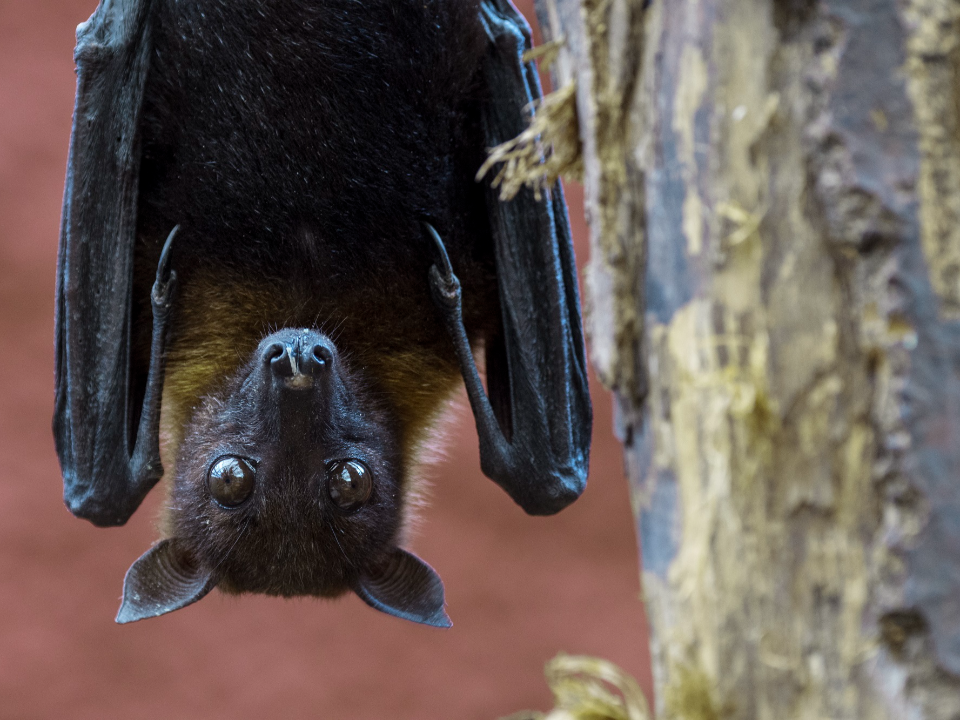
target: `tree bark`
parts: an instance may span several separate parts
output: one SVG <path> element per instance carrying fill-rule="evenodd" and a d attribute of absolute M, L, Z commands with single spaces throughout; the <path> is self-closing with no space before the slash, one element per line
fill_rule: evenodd
<path fill-rule="evenodd" d="M 594 366 L 616 395 L 642 550 L 645 596 L 651 624 L 657 716 L 671 718 L 916 718 L 960 718 L 960 0 L 655 0 L 645 9 L 643 0 L 537 0 L 542 33 L 565 44 L 555 68 L 558 84 L 575 83 L 592 253 L 585 290 Z"/>

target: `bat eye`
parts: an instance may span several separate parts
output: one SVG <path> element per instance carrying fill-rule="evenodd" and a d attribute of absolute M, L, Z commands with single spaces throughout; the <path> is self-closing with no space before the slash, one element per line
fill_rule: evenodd
<path fill-rule="evenodd" d="M 328 479 L 327 486 L 329 496 L 341 511 L 351 512 L 360 508 L 369 498 L 372 492 L 373 485 L 371 472 L 362 462 L 355 460 L 344 460 L 335 462 L 328 466 L 327 475 Z"/>
<path fill-rule="evenodd" d="M 207 478 L 208 488 L 212 496 L 217 503 L 227 508 L 237 507 L 245 501 L 251 494 L 254 487 L 256 471 L 251 461 L 237 456 L 224 456 L 213 462 L 208 471 Z"/>

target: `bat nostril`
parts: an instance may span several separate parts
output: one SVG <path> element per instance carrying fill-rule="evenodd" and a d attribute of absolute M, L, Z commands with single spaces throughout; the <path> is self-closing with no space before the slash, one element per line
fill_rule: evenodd
<path fill-rule="evenodd" d="M 333 354 L 330 348 L 320 342 L 314 342 L 313 344 L 304 346 L 303 351 L 303 366 L 302 371 L 307 374 L 314 377 L 318 377 L 332 368 Z"/>
<path fill-rule="evenodd" d="M 318 344 L 312 348 L 312 355 L 317 364 L 318 368 L 327 368 L 333 359 L 332 352 L 325 346 Z"/>
<path fill-rule="evenodd" d="M 266 349 L 263 353 L 263 359 L 265 363 L 269 363 L 281 357 L 285 354 L 285 347 L 280 343 L 274 343 L 269 346 Z"/>
<path fill-rule="evenodd" d="M 290 354 L 282 343 L 272 343 L 264 352 L 262 356 L 264 363 L 269 365 L 273 374 L 282 377 L 289 377 L 294 374 L 294 370 L 291 360 Z"/>

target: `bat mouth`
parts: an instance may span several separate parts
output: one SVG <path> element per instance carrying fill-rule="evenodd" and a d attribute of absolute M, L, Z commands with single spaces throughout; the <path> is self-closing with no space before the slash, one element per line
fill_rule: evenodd
<path fill-rule="evenodd" d="M 311 376 L 301 373 L 297 373 L 292 376 L 283 380 L 284 387 L 291 390 L 305 390 L 313 388 L 314 384 L 314 380 Z"/>

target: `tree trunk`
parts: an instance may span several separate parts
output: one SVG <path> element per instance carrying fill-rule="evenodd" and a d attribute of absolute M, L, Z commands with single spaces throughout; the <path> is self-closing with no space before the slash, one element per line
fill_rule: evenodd
<path fill-rule="evenodd" d="M 593 251 L 585 291 L 595 367 L 617 396 L 642 549 L 645 595 L 652 628 L 657 715 L 669 718 L 831 718 L 960 718 L 960 0 L 655 0 L 645 10 L 643 0 L 537 0 L 543 34 L 565 42 L 556 69 L 558 85 L 574 81 Z"/>

